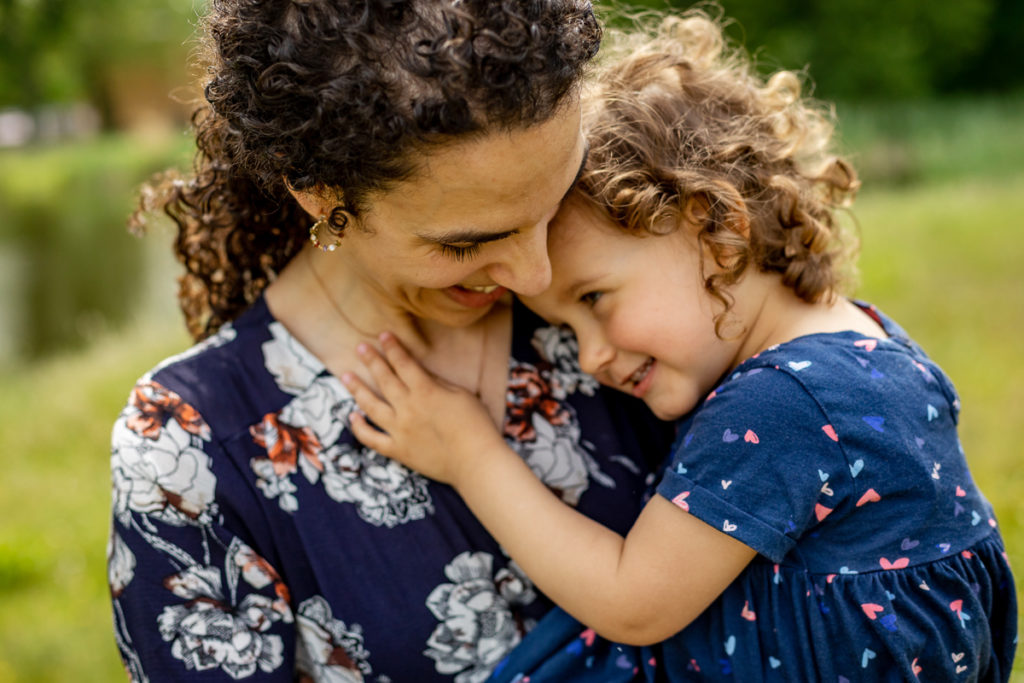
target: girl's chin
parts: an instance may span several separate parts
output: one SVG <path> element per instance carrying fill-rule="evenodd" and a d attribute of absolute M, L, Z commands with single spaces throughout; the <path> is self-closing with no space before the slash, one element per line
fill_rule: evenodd
<path fill-rule="evenodd" d="M 679 396 L 667 397 L 663 395 L 656 395 L 652 392 L 645 397 L 644 402 L 654 415 L 661 420 L 670 422 L 678 420 L 692 411 L 696 407 L 696 402 L 684 396 Z"/>

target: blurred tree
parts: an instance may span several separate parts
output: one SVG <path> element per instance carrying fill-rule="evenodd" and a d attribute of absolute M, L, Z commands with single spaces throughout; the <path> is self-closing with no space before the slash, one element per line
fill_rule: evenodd
<path fill-rule="evenodd" d="M 0 0 L 0 107 L 11 106 L 33 109 L 45 104 L 88 100 L 98 109 L 108 126 L 111 122 L 112 80 L 117 70 L 129 66 L 165 71 L 170 67 L 182 73 L 189 38 L 197 11 L 191 4 L 173 0 L 95 0 L 85 3 L 74 0 Z"/>
<path fill-rule="evenodd" d="M 952 91 L 982 91 L 996 88 L 1007 89 L 1024 85 L 1024 74 L 1015 48 L 1024 42 L 1024 4 L 1017 0 L 942 0 L 926 3 L 915 0 L 738 0 L 719 0 L 726 18 L 734 21 L 727 33 L 755 53 L 765 69 L 808 67 L 818 95 L 830 99 L 911 99 Z M 633 8 L 682 9 L 693 3 L 677 0 L 634 0 L 626 2 L 598 2 L 599 8 L 613 16 Z"/>
<path fill-rule="evenodd" d="M 830 99 L 907 99 L 953 91 L 974 92 L 1021 88 L 1024 76 L 1017 50 L 1024 41 L 1024 3 L 1019 0 L 846 0 L 720 0 L 726 16 L 735 21 L 729 33 L 756 53 L 766 68 L 810 68 L 819 95 Z M 110 125 L 115 74 L 128 66 L 175 74 L 178 82 L 186 81 L 184 65 L 194 18 L 201 13 L 206 0 L 94 0 L 88 3 L 72 0 L 0 0 L 0 106 L 37 107 L 44 103 L 90 100 Z M 598 0 L 598 8 L 607 13 L 618 7 L 683 8 L 692 4 L 685 0 Z"/>
<path fill-rule="evenodd" d="M 1019 47 L 1024 44 L 1024 3 L 1019 0 L 994 0 L 994 9 L 987 24 L 982 49 L 972 57 L 952 66 L 941 82 L 942 90 L 967 92 L 983 90 L 992 91 L 1005 91 L 1020 87 L 1024 77 L 1024 71 Z"/>

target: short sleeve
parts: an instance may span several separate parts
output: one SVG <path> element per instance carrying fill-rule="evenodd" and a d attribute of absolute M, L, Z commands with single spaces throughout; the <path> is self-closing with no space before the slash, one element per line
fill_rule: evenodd
<path fill-rule="evenodd" d="M 214 475 L 213 461 L 224 456 L 203 417 L 179 396 L 151 379 L 140 380 L 113 428 L 111 459 L 112 487 L 112 526 L 108 549 L 108 573 L 113 609 L 115 636 L 127 671 L 133 681 L 219 681 L 256 680 L 291 681 L 294 674 L 295 631 L 288 590 L 275 569 L 223 523 L 225 509 L 230 506 L 230 487 Z"/>
<path fill-rule="evenodd" d="M 682 427 L 672 456 L 656 492 L 706 523 L 734 537 L 775 562 L 781 562 L 798 538 L 826 517 L 841 502 L 842 495 L 831 489 L 828 475 L 844 457 L 819 405 L 797 380 L 785 372 L 771 367 L 756 367 L 732 376 L 707 398 L 704 403 Z"/>

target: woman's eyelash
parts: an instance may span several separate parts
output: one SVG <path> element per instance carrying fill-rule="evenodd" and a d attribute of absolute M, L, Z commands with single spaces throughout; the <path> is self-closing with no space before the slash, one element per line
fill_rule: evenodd
<path fill-rule="evenodd" d="M 460 262 L 475 256 L 479 250 L 479 245 L 475 244 L 465 247 L 447 244 L 441 244 L 440 247 L 442 255 Z"/>
<path fill-rule="evenodd" d="M 603 293 L 599 291 L 592 291 L 582 294 L 579 298 L 580 302 L 584 303 L 585 305 L 592 306 L 600 299 Z"/>

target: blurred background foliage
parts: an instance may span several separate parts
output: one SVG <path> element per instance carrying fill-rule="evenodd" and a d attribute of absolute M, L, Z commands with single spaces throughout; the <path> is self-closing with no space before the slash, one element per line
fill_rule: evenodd
<path fill-rule="evenodd" d="M 1024 43 L 1024 5 L 1017 0 L 940 0 L 933 2 L 905 0 L 723 0 L 719 3 L 733 23 L 729 34 L 757 54 L 765 67 L 798 69 L 808 64 L 818 87 L 816 95 L 831 100 L 884 101 L 969 92 L 991 92 L 1019 87 L 1024 82 L 1016 47 Z M 683 7 L 691 3 L 667 3 L 654 0 L 607 4 L 613 13 L 637 7 L 660 9 L 666 6 Z"/>
<path fill-rule="evenodd" d="M 187 169 L 193 147 L 186 125 L 198 71 L 188 64 L 203 3 L 168 0 L 0 0 L 0 464 L 5 472 L 0 497 L 0 681 L 106 681 L 122 679 L 110 628 L 103 549 L 108 528 L 108 431 L 134 380 L 161 358 L 189 344 L 174 303 L 176 267 L 169 254 L 170 226 L 159 221 L 144 241 L 129 235 L 124 226 L 144 179 L 169 165 Z M 861 173 L 865 186 L 853 209 L 862 242 L 860 295 L 897 318 L 951 374 L 963 397 L 962 440 L 976 477 L 994 505 L 1016 567 L 1024 566 L 1024 468 L 1014 427 L 1024 421 L 1024 373 L 1018 356 L 1024 328 L 1024 290 L 1019 273 L 1024 251 L 1018 225 L 1024 206 L 1024 4 L 1017 0 L 721 0 L 731 37 L 752 50 L 762 70 L 806 69 L 816 97 L 836 103 L 839 142 Z M 641 8 L 687 7 L 689 3 L 637 2 L 597 3 L 606 22 L 623 23 L 618 15 Z"/>
<path fill-rule="evenodd" d="M 0 0 L 0 108 L 7 106 L 35 108 L 62 102 L 87 101 L 98 109 L 105 129 L 113 129 L 118 122 L 119 99 L 135 96 L 126 86 L 130 80 L 150 81 L 182 77 L 183 53 L 202 5 L 170 0 L 98 0 L 88 3 L 71 0 Z"/>

